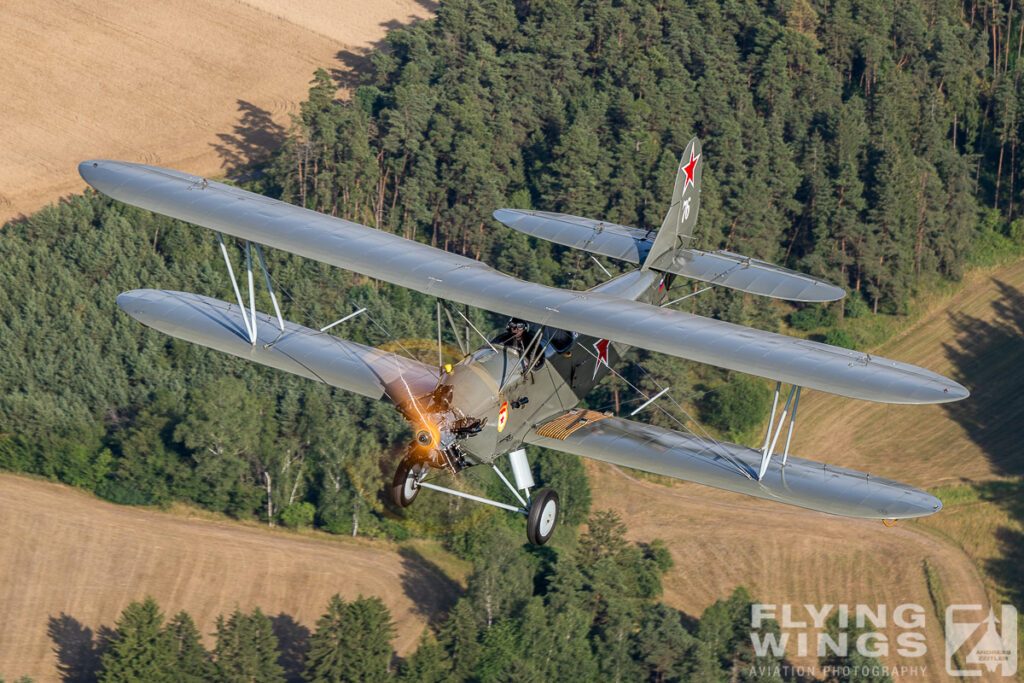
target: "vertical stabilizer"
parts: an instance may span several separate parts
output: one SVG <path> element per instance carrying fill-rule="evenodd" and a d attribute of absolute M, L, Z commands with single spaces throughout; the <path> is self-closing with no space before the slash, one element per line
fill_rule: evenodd
<path fill-rule="evenodd" d="M 693 230 L 697 218 L 700 199 L 700 183 L 702 167 L 702 155 L 700 142 L 695 136 L 688 144 L 680 160 L 670 205 L 654 243 L 643 264 L 642 269 L 646 270 L 654 266 L 657 260 L 665 254 L 689 247 L 692 240 Z"/>

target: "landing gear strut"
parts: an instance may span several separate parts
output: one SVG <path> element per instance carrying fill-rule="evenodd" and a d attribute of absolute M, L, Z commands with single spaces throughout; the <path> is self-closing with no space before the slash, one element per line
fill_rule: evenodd
<path fill-rule="evenodd" d="M 520 503 L 521 507 L 484 498 L 438 485 L 424 480 L 432 468 L 430 463 L 416 457 L 411 453 L 405 456 L 396 470 L 391 489 L 391 497 L 394 504 L 402 508 L 410 506 L 422 489 L 427 488 L 527 515 L 527 535 L 529 542 L 535 545 L 542 545 L 550 539 L 556 526 L 559 508 L 559 497 L 553 489 L 543 488 L 531 499 L 528 491 L 535 484 L 523 449 L 509 453 L 515 485 L 492 463 L 492 469 Z M 520 494 L 520 490 L 525 491 L 526 497 Z"/>

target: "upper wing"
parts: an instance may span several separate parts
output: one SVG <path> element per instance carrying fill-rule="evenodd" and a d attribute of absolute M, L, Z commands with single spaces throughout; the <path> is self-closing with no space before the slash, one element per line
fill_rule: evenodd
<path fill-rule="evenodd" d="M 251 344 L 240 322 L 241 316 L 238 307 L 223 301 L 191 293 L 157 290 L 134 290 L 118 295 L 118 305 L 129 315 L 143 324 L 175 337 L 376 399 L 387 399 L 401 406 L 410 400 L 430 393 L 437 385 L 438 369 L 417 361 L 342 339 L 288 322 L 283 333 L 279 329 L 275 319 L 264 314 L 257 314 L 258 338 L 275 342 Z"/>
<path fill-rule="evenodd" d="M 912 365 L 632 301 L 596 292 L 569 291 L 522 281 L 476 261 L 368 227 L 179 172 L 130 163 L 96 160 L 81 163 L 79 172 L 90 185 L 116 199 L 166 215 L 440 297 L 549 325 L 759 376 L 859 399 L 896 403 L 940 403 L 966 398 L 968 391 L 952 380 Z"/>
<path fill-rule="evenodd" d="M 761 451 L 730 443 L 716 442 L 687 434 L 588 411 L 584 414 L 573 411 L 554 419 L 529 434 L 524 441 L 534 445 L 806 508 L 849 517 L 892 519 L 919 517 L 937 512 L 942 506 L 939 499 L 914 487 L 883 478 L 790 456 L 783 467 L 780 456 L 775 456 L 762 481 L 757 480 Z"/>

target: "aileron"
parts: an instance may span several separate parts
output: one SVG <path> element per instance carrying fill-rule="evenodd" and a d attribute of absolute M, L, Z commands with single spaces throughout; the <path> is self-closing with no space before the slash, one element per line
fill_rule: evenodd
<path fill-rule="evenodd" d="M 534 445 L 783 503 L 843 516 L 883 519 L 913 518 L 932 514 L 942 507 L 941 501 L 924 491 L 898 482 L 790 456 L 786 465 L 777 464 L 769 468 L 763 480 L 757 480 L 757 472 L 761 454 L 754 449 L 724 442 L 710 442 L 700 437 L 613 417 L 587 423 L 560 440 L 534 431 L 525 440 Z"/>

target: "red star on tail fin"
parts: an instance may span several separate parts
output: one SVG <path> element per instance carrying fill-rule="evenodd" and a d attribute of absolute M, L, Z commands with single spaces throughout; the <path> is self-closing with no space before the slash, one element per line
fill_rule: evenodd
<path fill-rule="evenodd" d="M 683 168 L 683 170 L 686 174 L 686 179 L 684 184 L 683 193 L 685 193 L 687 188 L 691 185 L 694 185 L 694 172 L 697 164 L 701 157 L 700 154 L 694 156 L 692 148 L 691 150 L 690 160 Z"/>
<path fill-rule="evenodd" d="M 601 339 L 593 344 L 593 346 L 597 352 L 597 357 L 593 374 L 592 379 L 596 378 L 596 374 L 602 362 L 607 367 L 611 368 L 608 363 L 608 348 L 610 341 L 607 339 Z"/>

